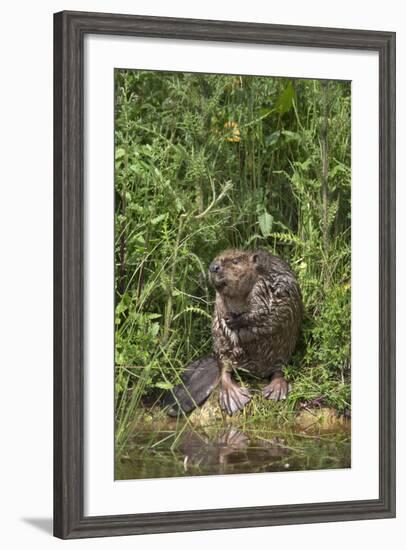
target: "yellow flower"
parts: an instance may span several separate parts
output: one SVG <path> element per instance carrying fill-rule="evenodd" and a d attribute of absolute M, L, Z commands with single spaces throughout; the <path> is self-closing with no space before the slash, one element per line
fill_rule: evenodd
<path fill-rule="evenodd" d="M 228 130 L 229 130 L 228 134 L 226 135 L 225 140 L 231 142 L 240 142 L 241 140 L 240 131 L 237 123 L 233 121 L 229 121 L 224 124 L 224 128 Z"/>

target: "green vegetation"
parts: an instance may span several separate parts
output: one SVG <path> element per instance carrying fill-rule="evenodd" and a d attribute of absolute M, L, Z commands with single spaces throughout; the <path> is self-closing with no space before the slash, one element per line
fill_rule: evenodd
<path fill-rule="evenodd" d="M 116 96 L 115 139 L 116 247 L 115 251 L 116 295 L 116 436 L 118 448 L 123 448 L 134 420 L 143 413 L 142 404 L 154 405 L 162 392 L 177 383 L 183 368 L 191 361 L 211 352 L 210 323 L 214 294 L 207 281 L 207 266 L 218 252 L 229 247 L 266 249 L 287 259 L 298 276 L 304 300 L 305 316 L 301 340 L 286 371 L 293 388 L 286 402 L 276 404 L 255 400 L 250 409 L 252 415 L 287 414 L 306 406 L 329 406 L 342 413 L 350 409 L 350 200 L 351 192 L 350 153 L 351 95 L 349 82 L 302 80 L 264 77 L 208 75 L 117 70 L 115 76 Z"/>

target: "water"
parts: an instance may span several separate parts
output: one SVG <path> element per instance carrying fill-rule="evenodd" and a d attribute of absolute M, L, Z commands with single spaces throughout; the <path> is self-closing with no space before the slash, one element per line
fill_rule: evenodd
<path fill-rule="evenodd" d="M 150 426 L 139 426 L 130 440 L 127 448 L 122 455 L 116 457 L 115 479 L 134 479 L 159 478 L 229 474 L 349 468 L 351 464 L 351 433 L 349 421 L 323 429 L 302 429 L 295 425 L 271 429 L 267 426 L 258 425 L 241 428 L 232 426 L 192 429 L 186 424 L 182 426 L 169 426 L 152 431 Z"/>

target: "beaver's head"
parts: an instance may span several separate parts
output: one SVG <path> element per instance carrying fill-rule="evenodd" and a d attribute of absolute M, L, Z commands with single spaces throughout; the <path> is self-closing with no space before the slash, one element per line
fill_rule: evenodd
<path fill-rule="evenodd" d="M 218 255 L 212 262 L 209 267 L 209 279 L 216 291 L 225 296 L 232 297 L 246 297 L 258 279 L 258 262 L 260 253 L 237 250 L 233 250 L 227 250 Z"/>

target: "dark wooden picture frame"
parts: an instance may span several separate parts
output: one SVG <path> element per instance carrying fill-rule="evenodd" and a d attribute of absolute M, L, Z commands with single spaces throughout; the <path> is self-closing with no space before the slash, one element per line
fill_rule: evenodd
<path fill-rule="evenodd" d="M 390 32 L 306 27 L 94 13 L 62 12 L 54 15 L 54 535 L 61 538 L 72 538 L 200 530 L 395 517 L 395 34 Z M 83 384 L 83 239 L 84 229 L 83 196 L 83 40 L 86 34 L 98 34 L 281 45 L 374 51 L 379 53 L 379 325 L 379 499 L 302 504 L 103 516 L 85 516 L 83 509 L 84 481 L 83 465 L 84 443 L 83 423 L 84 407 Z"/>

